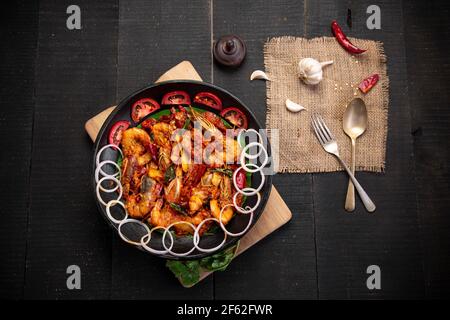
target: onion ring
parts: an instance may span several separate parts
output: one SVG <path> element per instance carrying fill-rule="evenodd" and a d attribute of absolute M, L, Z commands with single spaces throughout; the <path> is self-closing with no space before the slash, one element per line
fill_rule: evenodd
<path fill-rule="evenodd" d="M 122 186 L 120 182 L 117 178 L 109 176 L 109 177 L 107 176 L 100 179 L 96 186 L 96 192 L 98 200 L 105 206 L 107 206 L 107 203 L 101 198 L 100 193 L 100 187 L 102 182 L 106 180 L 111 180 L 115 182 L 118 185 L 119 189 L 119 194 L 117 199 L 114 200 L 119 200 L 122 196 L 123 190 Z"/>
<path fill-rule="evenodd" d="M 242 151 L 240 157 L 241 166 L 248 172 L 253 173 L 257 172 L 263 169 L 266 165 L 268 161 L 268 154 L 266 150 L 261 143 L 253 142 L 245 146 Z M 260 166 L 258 166 L 254 165 L 259 169 L 249 169 L 245 161 L 245 158 L 252 159 L 254 159 L 253 156 L 249 157 L 249 154 L 244 151 L 248 150 L 251 147 L 256 145 L 260 146 L 260 148 L 264 154 L 265 157 L 263 162 L 262 162 Z"/>
<path fill-rule="evenodd" d="M 233 203 L 235 207 L 240 213 L 247 214 L 252 212 L 258 207 L 261 200 L 261 196 L 259 192 L 256 193 L 257 197 L 257 201 L 255 205 L 252 207 L 247 206 L 245 210 L 241 207 L 237 205 L 236 200 L 236 198 L 239 193 L 240 192 L 236 192 L 233 197 Z M 245 192 L 251 190 L 256 190 L 248 187 L 241 190 Z M 249 209 L 247 209 L 247 208 L 251 208 Z"/>
<path fill-rule="evenodd" d="M 251 128 L 249 129 L 243 129 L 238 133 L 237 140 L 240 147 L 244 147 L 243 146 L 241 143 L 241 136 L 244 131 L 247 133 L 248 132 L 253 132 L 258 136 L 260 144 L 263 141 L 261 136 L 255 129 L 251 129 Z"/>
<path fill-rule="evenodd" d="M 235 237 L 243 235 L 249 228 L 251 226 L 253 219 L 253 211 L 250 211 L 250 215 L 249 222 L 245 229 L 242 231 L 238 233 L 232 233 L 227 230 L 224 225 L 222 221 L 222 217 L 223 211 L 226 207 L 231 206 L 233 205 L 231 204 L 227 204 L 229 205 L 225 205 L 221 210 L 219 217 L 219 222 L 222 229 L 226 234 L 232 237 Z M 248 208 L 250 207 L 245 207 Z"/>
<path fill-rule="evenodd" d="M 119 165 L 115 162 L 111 160 L 103 160 L 105 161 L 101 161 L 96 168 L 96 174 L 95 178 L 97 183 L 98 181 L 100 173 L 103 176 L 109 176 L 118 177 L 121 173 L 121 171 Z M 101 168 L 106 164 L 110 164 L 114 166 L 114 167 L 118 169 L 114 174 L 109 174 L 104 171 Z"/>
<path fill-rule="evenodd" d="M 121 228 L 124 224 L 129 223 L 135 223 L 145 228 L 147 232 L 147 234 L 150 233 L 150 230 L 148 226 L 144 223 L 138 220 L 134 219 L 125 219 L 120 222 L 120 223 L 117 230 L 118 230 L 119 235 L 125 242 L 138 246 L 142 245 L 141 244 L 141 242 L 139 242 L 133 241 L 129 239 L 121 232 Z"/>
<path fill-rule="evenodd" d="M 107 203 L 106 208 L 106 212 L 109 219 L 113 222 L 117 224 L 119 224 L 124 220 L 128 218 L 128 213 L 127 213 L 125 205 L 122 202 L 118 200 L 111 200 Z M 118 220 L 113 217 L 110 211 L 111 206 L 116 205 L 114 204 L 118 204 L 122 206 L 125 212 L 125 215 L 123 219 L 122 220 Z"/>
<path fill-rule="evenodd" d="M 151 234 L 152 234 L 154 230 L 161 229 L 166 230 L 166 228 L 161 226 L 157 226 L 153 228 L 152 228 L 148 234 L 144 235 L 141 239 L 141 245 L 145 250 L 155 254 L 164 254 L 168 252 L 168 250 L 157 250 L 150 247 L 148 245 L 151 239 Z M 174 240 L 172 235 L 169 231 L 169 235 L 171 240 L 171 244 L 169 248 L 170 250 L 172 249 L 174 244 Z M 147 236 L 147 240 L 143 240 L 146 238 Z"/>
<path fill-rule="evenodd" d="M 242 167 L 238 167 L 233 174 L 233 182 L 234 186 L 237 191 L 238 192 L 246 196 L 250 196 L 254 195 L 259 192 L 262 188 L 265 182 L 265 176 L 262 171 L 259 171 L 259 172 L 261 176 L 261 182 L 257 189 L 251 188 L 246 188 L 249 189 L 253 189 L 253 191 L 249 192 L 243 191 L 243 189 L 238 188 L 237 183 L 237 174 L 239 170 L 246 170 Z M 246 165 L 251 165 L 259 168 L 258 166 L 252 163 L 250 163 Z"/>
<path fill-rule="evenodd" d="M 171 250 L 173 246 L 172 244 L 171 248 L 167 248 L 165 241 L 166 235 L 173 226 L 180 224 L 186 224 L 190 226 L 191 226 L 194 231 L 194 234 L 196 229 L 194 225 L 188 222 L 184 221 L 178 221 L 171 224 L 167 227 L 166 228 L 163 234 L 162 241 L 163 246 L 167 251 L 169 253 L 175 256 L 182 257 L 188 255 L 196 249 L 195 244 L 189 251 L 182 253 L 178 253 L 174 252 Z"/>
<path fill-rule="evenodd" d="M 171 224 L 167 227 L 157 226 L 151 229 L 145 222 L 135 219 L 129 217 L 125 203 L 121 200 L 123 193 L 123 189 L 120 179 L 122 174 L 121 169 L 117 162 L 113 159 L 101 160 L 102 155 L 107 148 L 111 148 L 118 151 L 119 155 L 114 152 L 113 154 L 123 158 L 123 152 L 120 147 L 114 144 L 108 144 L 103 146 L 98 152 L 96 156 L 95 180 L 96 182 L 96 194 L 99 202 L 106 206 L 106 214 L 109 220 L 118 225 L 117 229 L 120 237 L 126 242 L 141 247 L 145 250 L 157 255 L 168 254 L 179 257 L 189 256 L 196 248 L 199 252 L 211 253 L 216 251 L 223 247 L 228 237 L 237 237 L 246 233 L 252 225 L 254 216 L 254 211 L 259 205 L 261 201 L 261 196 L 260 191 L 263 187 L 265 183 L 265 176 L 262 171 L 269 161 L 268 153 L 263 144 L 262 134 L 254 129 L 241 129 L 237 136 L 238 144 L 242 149 L 239 159 L 242 165 L 236 169 L 233 174 L 233 182 L 234 186 L 237 191 L 233 196 L 233 203 L 227 204 L 220 210 L 219 219 L 212 217 L 204 219 L 195 227 L 192 223 L 185 221 L 178 221 Z M 181 224 L 185 224 L 190 226 L 194 230 L 193 239 L 193 247 L 186 252 L 178 253 L 173 251 L 175 244 L 175 238 L 170 231 L 174 226 Z M 212 248 L 201 248 L 199 245 L 201 241 L 200 231 L 207 221 L 214 221 L 219 224 L 224 233 L 223 239 L 219 244 Z M 248 223 L 244 229 L 237 233 L 233 233 L 227 230 L 222 220 L 224 209 L 229 206 L 234 206 L 239 213 L 246 214 L 250 214 Z M 237 187 L 237 175 L 240 169 L 251 173 L 259 172 L 261 176 L 261 181 L 257 188 L 246 187 L 241 189 Z M 146 232 L 139 240 L 135 241 L 129 239 L 122 231 L 122 226 L 128 223 L 135 223 L 144 228 Z M 248 206 L 242 207 L 237 205 L 237 197 L 239 193 L 245 196 L 257 196 L 256 203 L 253 207 Z M 161 239 L 157 238 L 156 242 L 161 240 L 164 250 L 158 250 L 151 247 L 152 233 L 159 229 L 164 230 Z M 113 216 L 110 209 L 118 203 L 124 210 L 124 217 L 121 212 L 119 220 Z M 117 192 L 117 199 L 113 199 L 106 203 L 101 196 L 101 192 L 108 193 Z M 111 174 L 106 173 L 103 169 L 104 165 L 111 165 L 118 171 Z M 254 133 L 257 137 L 256 141 L 250 142 L 245 146 L 246 140 L 250 141 L 251 136 L 242 136 L 244 131 L 247 133 Z M 102 183 L 107 180 L 115 182 L 116 186 L 110 189 L 105 188 Z M 254 161 L 262 163 L 259 165 L 248 160 L 257 160 L 263 153 L 264 157 L 263 161 Z M 258 148 L 257 152 L 253 154 L 249 153 L 251 147 Z M 170 241 L 170 245 L 166 244 L 167 233 L 169 233 Z"/>
<path fill-rule="evenodd" d="M 199 232 L 204 223 L 208 221 L 215 221 L 220 224 L 219 220 L 215 218 L 208 218 L 206 219 L 205 219 L 199 224 L 195 230 L 194 235 L 194 247 L 198 250 L 202 252 L 213 252 L 219 249 L 223 246 L 226 241 L 227 237 L 227 233 L 224 231 L 225 236 L 224 237 L 223 241 L 218 245 L 217 246 L 212 248 L 204 249 L 198 246 L 198 245 L 200 241 L 200 237 Z"/>
<path fill-rule="evenodd" d="M 108 148 L 116 148 L 114 149 L 118 150 L 122 157 L 123 159 L 123 155 L 122 151 L 117 145 L 113 144 L 108 144 L 104 146 L 98 151 L 96 158 L 96 166 L 99 166 L 100 162 L 100 158 L 102 153 Z"/>
<path fill-rule="evenodd" d="M 95 172 L 95 180 L 97 184 L 99 181 L 100 174 L 103 176 L 116 178 L 120 177 L 121 171 L 120 173 L 120 168 L 116 162 L 110 160 L 106 160 L 101 162 L 100 162 L 99 166 L 96 167 Z M 103 165 L 108 163 L 114 165 L 118 170 L 118 172 L 114 174 L 105 174 L 103 170 L 101 169 Z M 109 193 L 116 191 L 119 187 L 117 186 L 113 189 L 108 189 L 102 188 L 104 187 L 100 185 L 100 190 L 104 192 Z"/>

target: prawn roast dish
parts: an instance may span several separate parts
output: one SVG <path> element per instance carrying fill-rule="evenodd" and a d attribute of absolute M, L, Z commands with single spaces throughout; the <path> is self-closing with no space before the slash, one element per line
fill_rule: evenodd
<path fill-rule="evenodd" d="M 194 81 L 169 81 L 143 89 L 122 101 L 104 124 L 95 143 L 94 172 L 94 184 L 99 207 L 107 221 L 116 229 L 123 240 L 141 249 L 165 258 L 200 258 L 224 249 L 239 240 L 256 221 L 263 210 L 271 189 L 271 177 L 263 173 L 270 156 L 270 146 L 254 116 L 239 100 L 224 90 L 212 85 Z"/>

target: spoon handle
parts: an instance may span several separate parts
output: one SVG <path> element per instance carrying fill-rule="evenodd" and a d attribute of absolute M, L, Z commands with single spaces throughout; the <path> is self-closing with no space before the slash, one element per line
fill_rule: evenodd
<path fill-rule="evenodd" d="M 351 179 L 349 178 L 348 188 L 347 191 L 345 203 L 345 210 L 349 212 L 350 212 L 354 211 L 355 207 L 355 190 L 354 185 Z M 355 172 L 355 167 L 356 159 L 355 155 L 356 143 L 355 139 L 351 139 L 351 171 L 354 176 Z"/>
<path fill-rule="evenodd" d="M 349 175 L 358 193 L 365 207 L 368 212 L 373 212 L 376 210 L 376 206 L 356 179 L 348 167 L 341 158 L 337 155 L 336 156 Z"/>

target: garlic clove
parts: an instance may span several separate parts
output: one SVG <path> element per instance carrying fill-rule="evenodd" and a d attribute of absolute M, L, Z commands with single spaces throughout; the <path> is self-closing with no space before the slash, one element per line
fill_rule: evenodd
<path fill-rule="evenodd" d="M 251 80 L 270 80 L 266 74 L 266 73 L 260 70 L 256 70 L 251 74 L 250 79 Z"/>
<path fill-rule="evenodd" d="M 285 105 L 286 103 L 286 108 L 290 111 L 295 113 L 306 109 L 302 106 L 294 102 L 289 99 L 286 99 Z"/>

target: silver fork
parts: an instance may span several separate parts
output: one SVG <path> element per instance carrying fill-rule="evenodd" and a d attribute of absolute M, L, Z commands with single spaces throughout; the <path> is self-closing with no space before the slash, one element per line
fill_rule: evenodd
<path fill-rule="evenodd" d="M 313 128 L 318 139 L 321 144 L 325 150 L 327 152 L 334 155 L 339 161 L 345 169 L 350 177 L 364 205 L 368 212 L 373 212 L 377 208 L 370 198 L 358 182 L 348 167 L 341 158 L 339 154 L 337 142 L 320 115 L 311 115 L 312 124 Z"/>

